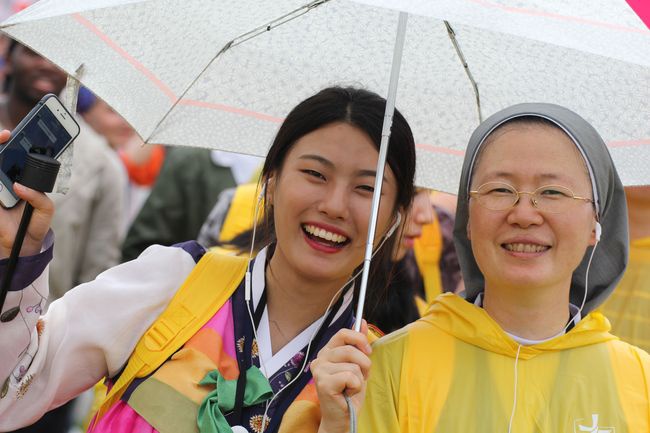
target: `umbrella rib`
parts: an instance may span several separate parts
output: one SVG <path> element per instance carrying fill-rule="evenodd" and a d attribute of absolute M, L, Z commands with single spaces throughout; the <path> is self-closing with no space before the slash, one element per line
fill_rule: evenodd
<path fill-rule="evenodd" d="M 245 42 L 286 23 L 287 23 L 304 15 L 315 8 L 332 0 L 315 0 L 293 11 L 271 21 L 237 37 L 224 46 L 217 56 L 228 49 Z"/>
<path fill-rule="evenodd" d="M 475 95 L 477 107 L 479 122 L 480 124 L 483 120 L 482 111 L 479 90 L 477 82 L 475 80 L 463 53 L 459 44 L 456 38 L 455 32 L 450 25 L 448 21 L 444 20 L 448 35 L 452 43 L 464 69 L 466 74 L 472 85 Z"/>
<path fill-rule="evenodd" d="M 145 141 L 145 143 L 149 143 L 150 139 L 160 126 L 193 86 L 205 72 L 223 53 L 236 46 L 300 17 L 317 7 L 332 0 L 314 0 L 309 3 L 253 29 L 236 37 L 228 42 L 219 50 L 194 79 L 176 99 L 172 105 L 156 125 Z"/>

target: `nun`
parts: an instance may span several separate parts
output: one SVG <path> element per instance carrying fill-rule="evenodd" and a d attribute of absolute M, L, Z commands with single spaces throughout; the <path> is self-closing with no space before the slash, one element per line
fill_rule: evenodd
<path fill-rule="evenodd" d="M 466 295 L 444 294 L 438 297 L 422 319 L 377 341 L 373 346 L 372 362 L 358 431 L 370 433 L 545 432 L 650 432 L 650 355 L 610 334 L 610 322 L 596 309 L 611 294 L 624 272 L 628 257 L 628 235 L 625 197 L 622 185 L 604 141 L 591 125 L 574 112 L 556 105 L 538 103 L 515 105 L 493 115 L 479 126 L 470 139 L 463 166 L 455 227 L 455 240 L 466 288 Z"/>

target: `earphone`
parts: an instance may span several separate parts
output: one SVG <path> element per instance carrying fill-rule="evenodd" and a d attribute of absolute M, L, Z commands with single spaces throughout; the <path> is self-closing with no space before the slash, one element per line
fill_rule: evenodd
<path fill-rule="evenodd" d="M 598 243 L 600 241 L 602 233 L 602 227 L 600 223 L 598 222 L 596 222 L 595 229 L 595 239 Z"/>
<path fill-rule="evenodd" d="M 323 321 L 317 329 L 312 333 L 300 371 L 288 384 L 272 397 L 271 401 L 267 405 L 262 420 L 263 425 L 267 417 L 267 412 L 271 404 L 283 390 L 299 378 L 301 374 L 305 371 L 313 339 L 322 326 L 328 325 Z M 400 224 L 402 216 L 400 212 L 397 212 L 396 219 L 372 254 L 371 259 L 375 256 L 385 243 L 393 234 Z M 327 315 L 335 300 L 343 291 L 347 287 L 363 272 L 362 268 L 353 275 L 346 282 L 335 294 L 330 301 L 323 316 Z M 346 402 L 350 415 L 350 432 L 356 432 L 356 416 L 349 396 L 345 395 Z M 252 313 L 250 310 L 250 305 L 247 301 L 247 308 L 252 322 Z M 256 329 L 253 326 L 253 330 L 256 340 L 257 338 Z M 262 363 L 261 357 L 259 362 Z M 266 371 L 264 367 L 265 374 Z"/>
<path fill-rule="evenodd" d="M 268 180 L 264 182 L 261 188 L 258 198 L 256 206 L 259 206 L 265 195 L 267 187 Z"/>
<path fill-rule="evenodd" d="M 401 218 L 402 218 L 401 214 L 398 210 L 396 217 L 395 223 L 390 227 L 385 236 L 385 238 L 388 238 L 392 236 L 397 228 L 398 228 L 401 222 Z"/>
<path fill-rule="evenodd" d="M 257 201 L 255 205 L 254 213 L 253 228 L 252 235 L 251 244 L 248 257 L 247 268 L 245 275 L 245 299 L 247 306 L 251 298 L 251 271 L 250 266 L 252 259 L 255 242 L 257 224 L 259 213 L 259 208 L 265 195 L 267 187 L 268 180 L 263 183 Z"/>
<path fill-rule="evenodd" d="M 252 284 L 251 265 L 255 240 L 259 209 L 266 192 L 267 183 L 265 182 L 262 186 L 255 205 L 251 245 L 249 252 L 247 268 L 245 275 L 245 298 L 246 308 L 253 327 L 254 340 L 258 340 L 257 331 L 251 310 Z M 328 325 L 323 321 L 312 334 L 308 343 L 305 357 L 299 374 L 294 377 L 287 385 L 274 395 L 266 405 L 262 419 L 262 423 L 265 424 L 270 405 L 275 401 L 279 394 L 298 379 L 305 370 L 307 361 L 311 350 L 314 337 L 321 328 Z M 402 214 L 398 211 L 393 224 L 387 231 L 383 238 L 373 253 L 371 259 L 381 249 L 384 244 L 394 233 L 399 227 L 402 220 Z M 327 307 L 324 315 L 327 315 L 334 301 L 341 293 L 351 283 L 361 274 L 362 270 L 359 270 L 340 288 L 332 298 Z M 351 405 L 350 399 L 346 395 L 346 400 L 350 414 L 352 431 L 356 431 L 356 417 Z M 260 359 L 260 365 L 265 376 L 268 377 L 268 372 L 261 358 Z"/>

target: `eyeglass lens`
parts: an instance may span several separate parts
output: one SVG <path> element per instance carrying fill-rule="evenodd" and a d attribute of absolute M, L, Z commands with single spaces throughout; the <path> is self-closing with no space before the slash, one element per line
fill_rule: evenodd
<path fill-rule="evenodd" d="M 572 204 L 574 195 L 572 191 L 567 188 L 555 185 L 545 186 L 539 188 L 533 192 L 518 192 L 511 186 L 505 183 L 492 182 L 482 185 L 478 190 L 478 203 L 491 210 L 505 210 L 515 206 L 520 199 L 526 199 L 528 195 L 533 205 L 541 211 L 556 213 L 565 212 Z"/>

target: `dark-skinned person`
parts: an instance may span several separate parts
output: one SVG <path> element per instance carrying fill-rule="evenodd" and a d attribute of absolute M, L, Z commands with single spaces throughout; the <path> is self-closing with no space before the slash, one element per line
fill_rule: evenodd
<path fill-rule="evenodd" d="M 103 138 L 95 133 L 79 118 L 75 118 L 81 127 L 80 134 L 74 141 L 73 166 L 68 193 L 51 195 L 58 209 L 51 225 L 56 229 L 59 241 L 50 270 L 50 301 L 62 296 L 70 288 L 95 278 L 98 274 L 119 262 L 121 239 L 119 220 L 122 214 L 126 176 L 119 160 Z M 6 95 L 0 101 L 0 129 L 13 129 L 47 93 L 59 94 L 66 84 L 66 74 L 47 59 L 16 41 L 11 40 L 7 57 L 7 67 Z"/>
<path fill-rule="evenodd" d="M 461 175 L 454 235 L 466 289 L 465 298 L 452 294 L 439 295 L 422 319 L 377 341 L 372 348 L 372 365 L 359 422 L 359 432 L 457 433 L 499 432 L 510 433 L 556 432 L 650 432 L 650 355 L 610 334 L 609 321 L 595 309 L 608 297 L 624 273 L 628 252 L 627 219 L 624 190 L 604 141 L 590 124 L 567 108 L 545 103 L 518 104 L 494 114 L 477 128 L 470 139 Z M 328 347 L 319 354 L 318 366 L 323 368 L 336 358 Z M 366 356 L 353 347 L 360 359 Z"/>
<path fill-rule="evenodd" d="M 367 335 L 350 330 L 354 321 L 352 299 L 364 255 L 386 100 L 364 89 L 333 87 L 321 91 L 300 103 L 286 116 L 265 159 L 260 195 L 264 217 L 256 233 L 268 243 L 250 264 L 247 258 L 207 252 L 194 241 L 171 247 L 151 246 L 137 259 L 108 270 L 93 281 L 77 287 L 52 304 L 44 318 L 24 310 L 48 287 L 45 276 L 53 241 L 49 226 L 54 206 L 46 196 L 16 184 L 17 194 L 36 208 L 21 254 L 16 279 L 4 309 L 20 304 L 22 317 L 0 325 L 0 376 L 4 385 L 0 406 L 0 430 L 20 427 L 107 377 L 110 390 L 89 431 L 97 433 L 156 432 L 329 432 L 348 424 L 348 413 L 330 387 L 346 388 L 357 411 L 369 366 L 347 348 L 353 345 L 364 357 L 371 352 Z M 391 258 L 399 216 L 412 202 L 416 151 L 411 130 L 403 116 L 396 110 L 391 135 L 378 218 L 376 266 Z M 1 211 L 0 253 L 9 255 L 21 207 Z M 314 382 L 309 364 L 325 345 L 337 354 L 329 372 L 318 373 L 324 382 Z"/>

